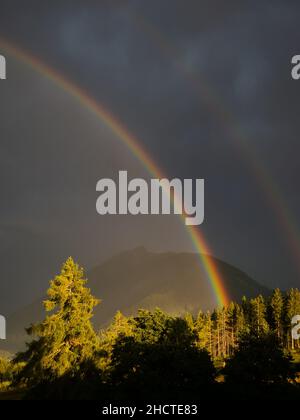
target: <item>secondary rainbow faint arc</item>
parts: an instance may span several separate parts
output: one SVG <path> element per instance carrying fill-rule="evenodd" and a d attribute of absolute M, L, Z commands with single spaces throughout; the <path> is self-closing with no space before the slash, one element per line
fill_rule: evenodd
<path fill-rule="evenodd" d="M 136 12 L 132 12 L 132 16 L 140 28 L 153 40 L 160 50 L 173 60 L 177 66 L 181 74 L 190 82 L 193 87 L 195 92 L 200 95 L 201 99 L 206 105 L 219 119 L 227 130 L 236 148 L 241 154 L 249 166 L 256 180 L 257 184 L 265 194 L 268 199 L 268 203 L 272 209 L 278 223 L 281 227 L 292 255 L 299 274 L 300 274 L 300 233 L 293 216 L 285 201 L 282 193 L 274 181 L 270 173 L 261 160 L 253 145 L 251 146 L 248 138 L 241 129 L 236 119 L 227 104 L 222 103 L 220 96 L 216 94 L 209 83 L 198 73 L 196 74 L 191 68 L 182 61 L 178 50 L 157 27 L 148 22 L 142 15 Z"/>
<path fill-rule="evenodd" d="M 60 73 L 44 63 L 38 58 L 18 47 L 12 43 L 0 38 L 0 48 L 28 65 L 38 72 L 52 81 L 75 98 L 86 108 L 93 113 L 105 123 L 131 151 L 138 160 L 142 163 L 149 173 L 157 178 L 165 178 L 163 172 L 134 136 L 128 130 L 113 114 L 81 88 L 66 78 Z M 195 227 L 186 225 L 186 229 L 196 250 L 208 276 L 218 306 L 227 306 L 231 300 L 224 286 L 223 280 L 214 262 L 210 256 L 211 252 L 203 234 Z M 185 223 L 184 215 L 180 218 Z"/>

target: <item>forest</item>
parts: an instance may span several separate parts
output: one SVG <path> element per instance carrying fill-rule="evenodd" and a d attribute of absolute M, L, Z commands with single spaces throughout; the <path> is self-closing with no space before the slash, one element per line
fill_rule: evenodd
<path fill-rule="evenodd" d="M 26 350 L 11 357 L 0 357 L 0 399 L 44 399 L 126 401 L 192 401 L 204 399 L 300 399 L 300 342 L 293 338 L 291 319 L 300 313 L 300 290 L 292 289 L 284 292 L 276 288 L 269 296 L 259 296 L 249 299 L 244 297 L 241 302 L 232 302 L 226 307 L 216 309 L 212 312 L 186 313 L 175 316 L 164 312 L 158 308 L 152 311 L 141 309 L 133 316 L 126 316 L 118 311 L 109 325 L 97 332 L 93 324 L 93 309 L 102 302 L 93 296 L 87 285 L 83 269 L 70 257 L 64 264 L 60 273 L 51 281 L 44 304 L 46 314 L 43 322 L 27 327 L 28 341 Z"/>

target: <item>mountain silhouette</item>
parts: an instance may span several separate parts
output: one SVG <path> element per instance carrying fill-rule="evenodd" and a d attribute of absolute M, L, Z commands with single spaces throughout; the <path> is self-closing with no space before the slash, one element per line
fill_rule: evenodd
<path fill-rule="evenodd" d="M 122 252 L 87 272 L 88 284 L 94 295 L 102 300 L 101 304 L 95 309 L 95 315 L 93 319 L 94 326 L 99 329 L 105 327 L 111 320 L 117 310 L 121 310 L 125 315 L 135 314 L 138 308 L 154 309 L 158 307 L 172 314 L 182 314 L 188 311 L 194 313 L 214 309 L 216 305 L 216 300 L 206 274 L 201 265 L 198 255 L 193 253 L 156 253 L 147 251 L 143 246 L 133 250 Z M 269 290 L 252 279 L 246 274 L 235 267 L 213 257 L 208 257 L 215 263 L 224 282 L 224 286 L 230 298 L 235 301 L 240 301 L 244 295 L 250 298 L 259 294 L 268 295 Z M 9 318 L 7 323 L 8 327 L 7 335 L 8 339 L 1 344 L 2 349 L 14 352 L 23 348 L 27 338 L 24 328 L 43 319 L 45 315 L 42 303 L 42 298 L 22 309 Z"/>

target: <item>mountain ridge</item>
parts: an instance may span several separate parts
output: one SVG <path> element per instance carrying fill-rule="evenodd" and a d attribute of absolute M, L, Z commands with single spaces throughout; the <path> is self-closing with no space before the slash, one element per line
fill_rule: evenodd
<path fill-rule="evenodd" d="M 95 310 L 93 321 L 94 326 L 98 329 L 105 327 L 111 320 L 118 309 L 126 315 L 135 314 L 138 308 L 153 309 L 158 307 L 172 314 L 182 314 L 187 311 L 194 313 L 200 310 L 212 310 L 216 305 L 216 300 L 206 274 L 200 263 L 198 254 L 186 252 L 163 252 L 159 253 L 151 252 L 142 246 L 131 250 L 122 252 L 110 258 L 87 272 L 88 286 L 96 297 L 101 299 L 101 303 Z M 244 295 L 250 298 L 259 294 L 268 295 L 269 290 L 251 278 L 241 270 L 221 260 L 211 256 L 205 256 L 214 262 L 224 282 L 224 287 L 233 301 L 240 301 Z M 45 315 L 42 305 L 42 298 L 16 312 L 8 320 L 8 339 L 0 345 L 3 350 L 15 351 L 23 348 L 26 340 L 24 328 L 43 319 Z"/>

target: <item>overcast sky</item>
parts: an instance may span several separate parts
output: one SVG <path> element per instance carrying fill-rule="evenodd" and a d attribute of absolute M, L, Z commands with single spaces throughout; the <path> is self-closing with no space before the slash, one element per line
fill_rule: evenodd
<path fill-rule="evenodd" d="M 0 0 L 0 37 L 33 54 L 86 91 L 115 115 L 138 139 L 169 178 L 205 178 L 205 222 L 201 227 L 212 249 L 214 255 L 242 269 L 258 281 L 272 287 L 299 286 L 300 239 L 298 235 L 300 206 L 298 182 L 299 177 L 300 83 L 291 79 L 291 57 L 300 53 L 299 38 L 300 3 L 296 1 L 202 1 L 197 0 L 105 1 L 32 1 Z M 6 54 L 8 80 L 0 81 L 1 173 L 0 237 L 1 267 L 0 312 L 9 312 L 39 296 L 67 256 L 72 255 L 88 268 L 116 253 L 142 244 L 152 250 L 194 250 L 178 217 L 99 217 L 95 210 L 97 180 L 103 177 L 116 177 L 118 170 L 127 169 L 131 176 L 149 177 L 145 169 L 109 129 L 69 94 L 0 47 L 0 53 Z M 288 222 L 294 235 L 293 244 L 285 226 Z"/>

